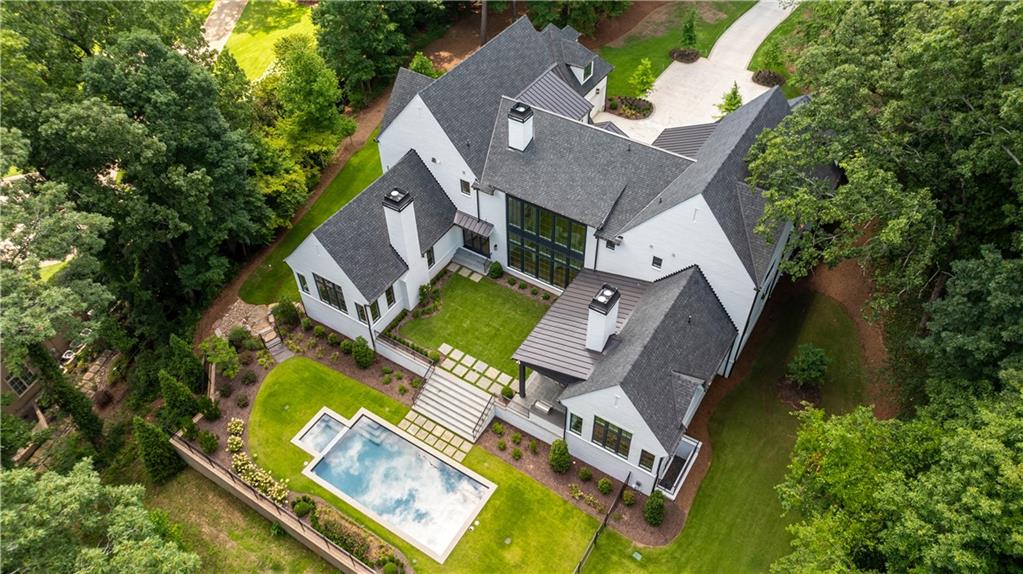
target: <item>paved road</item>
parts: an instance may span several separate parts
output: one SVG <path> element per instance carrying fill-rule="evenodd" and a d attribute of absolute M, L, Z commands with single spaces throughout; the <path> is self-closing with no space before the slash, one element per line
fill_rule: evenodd
<path fill-rule="evenodd" d="M 218 53 L 223 49 L 246 5 L 249 0 L 217 0 L 204 24 L 204 36 L 211 49 Z"/>
<path fill-rule="evenodd" d="M 784 20 L 792 8 L 782 8 L 776 1 L 762 0 L 732 24 L 717 40 L 709 57 L 690 64 L 674 62 L 659 76 L 648 99 L 654 104 L 654 114 L 643 120 L 628 120 L 605 112 L 597 115 L 595 121 L 612 121 L 632 137 L 646 143 L 652 142 L 664 128 L 712 122 L 718 113 L 716 106 L 735 81 L 744 101 L 749 101 L 769 89 L 752 82 L 752 73 L 745 68 L 758 47 L 774 28 Z"/>

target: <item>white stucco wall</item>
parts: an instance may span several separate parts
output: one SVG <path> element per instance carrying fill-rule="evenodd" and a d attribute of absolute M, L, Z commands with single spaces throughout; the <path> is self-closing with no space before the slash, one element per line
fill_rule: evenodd
<path fill-rule="evenodd" d="M 415 149 L 455 205 L 457 209 L 475 216 L 477 212 L 476 205 L 477 191 L 470 189 L 470 195 L 466 196 L 460 192 L 460 180 L 465 180 L 472 184 L 477 178 L 458 151 L 453 145 L 422 99 L 418 94 L 378 137 L 381 160 L 384 172 L 394 165 L 411 149 Z"/>
<path fill-rule="evenodd" d="M 624 480 L 631 471 L 630 485 L 646 494 L 651 492 L 656 480 L 654 475 L 660 462 L 667 454 L 623 390 L 617 386 L 560 401 L 568 410 L 566 425 L 570 424 L 572 413 L 583 418 L 582 432 L 579 436 L 566 428 L 565 435 L 570 454 L 619 480 Z M 623 458 L 591 442 L 594 416 L 598 416 L 633 434 L 628 459 Z M 652 473 L 642 469 L 638 465 L 642 449 L 655 455 Z"/>

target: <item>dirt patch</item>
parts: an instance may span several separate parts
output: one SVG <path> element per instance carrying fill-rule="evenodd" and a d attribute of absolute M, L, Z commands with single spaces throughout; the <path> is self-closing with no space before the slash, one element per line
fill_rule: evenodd
<path fill-rule="evenodd" d="M 817 407 L 821 404 L 821 393 L 819 388 L 810 386 L 805 387 L 801 387 L 792 381 L 787 379 L 783 379 L 778 382 L 776 391 L 778 400 L 782 403 L 790 407 L 791 410 L 796 411 L 803 410 L 807 403 L 812 406 Z"/>
<path fill-rule="evenodd" d="M 490 429 L 483 433 L 476 444 L 533 478 L 584 512 L 600 521 L 611 507 L 615 494 L 620 491 L 622 483 L 573 457 L 571 470 L 563 475 L 552 471 L 548 462 L 550 446 L 502 420 L 504 431 L 503 436 L 498 436 Z M 612 512 L 608 525 L 631 540 L 647 545 L 665 545 L 678 536 L 685 521 L 685 513 L 666 500 L 664 521 L 658 528 L 648 525 L 643 516 L 643 507 L 648 497 L 630 488 L 636 497 L 633 506 L 626 506 L 620 500 Z M 611 494 L 601 494 L 596 483 L 602 478 L 608 478 L 613 484 Z M 578 473 L 582 467 L 590 467 L 593 477 L 587 481 L 580 480 Z M 511 452 L 517 447 L 522 450 L 522 459 L 515 461 Z M 537 453 L 533 454 L 527 447 L 533 439 L 537 444 Z M 517 445 L 512 442 L 512 435 L 516 433 L 521 434 L 521 442 Z M 497 446 L 502 439 L 507 445 L 503 452 Z M 578 494 L 573 496 L 573 485 L 579 489 Z"/>
<path fill-rule="evenodd" d="M 607 43 L 608 47 L 621 47 L 629 40 L 660 36 L 668 32 L 676 24 L 675 17 L 679 9 L 678 3 L 668 2 L 660 5 L 651 10 L 630 28 L 624 30 L 622 34 Z M 647 3 L 633 3 L 642 5 Z"/>
<path fill-rule="evenodd" d="M 697 2 L 694 6 L 700 19 L 705 22 L 710 23 L 714 23 L 727 18 L 727 14 L 718 10 L 716 6 L 712 3 L 706 2 Z"/>

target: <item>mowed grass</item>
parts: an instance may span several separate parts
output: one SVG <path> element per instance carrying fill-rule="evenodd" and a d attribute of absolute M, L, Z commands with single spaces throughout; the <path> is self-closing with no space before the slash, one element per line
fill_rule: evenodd
<path fill-rule="evenodd" d="M 780 74 L 788 80 L 782 87 L 784 93 L 787 98 L 792 98 L 802 94 L 802 89 L 791 81 L 791 71 L 795 68 L 795 63 L 804 47 L 802 28 L 806 22 L 814 17 L 814 10 L 812 1 L 798 5 L 786 19 L 773 30 L 757 50 L 751 60 L 749 70 L 757 70 L 766 68 L 762 62 L 766 45 L 773 43 L 778 43 L 782 57 L 783 65 L 767 68 Z"/>
<path fill-rule="evenodd" d="M 271 536 L 269 522 L 232 495 L 192 469 L 186 469 L 166 484 L 147 486 L 146 506 L 167 512 L 171 520 L 180 526 L 180 540 L 186 549 L 200 555 L 203 572 L 247 574 L 253 572 L 310 573 L 335 572 L 325 561 L 288 535 Z"/>
<path fill-rule="evenodd" d="M 607 92 L 610 96 L 631 94 L 628 81 L 642 59 L 650 58 L 654 75 L 659 75 L 671 64 L 670 50 L 679 47 L 682 25 L 688 12 L 695 4 L 681 2 L 671 6 L 673 10 L 665 24 L 649 28 L 657 32 L 645 31 L 643 25 L 639 26 L 640 31 L 631 32 L 620 45 L 604 46 L 599 54 L 615 68 L 608 78 Z M 719 13 L 716 21 L 709 21 L 702 18 L 698 9 L 696 21 L 697 47 L 703 57 L 708 56 L 718 37 L 740 16 L 756 3 L 751 1 L 707 2 L 709 13 Z"/>
<path fill-rule="evenodd" d="M 65 260 L 40 266 L 40 279 L 45 282 L 49 280 L 60 271 L 66 267 L 70 260 Z"/>
<path fill-rule="evenodd" d="M 314 28 L 311 18 L 311 8 L 291 0 L 260 0 L 249 1 L 225 45 L 250 80 L 257 80 L 270 65 L 274 59 L 273 48 L 275 43 L 283 37 L 295 34 L 304 34 L 314 38 Z"/>
<path fill-rule="evenodd" d="M 479 526 L 464 535 L 442 566 L 301 474 L 302 466 L 312 458 L 289 441 L 321 407 L 326 406 L 345 416 L 352 416 L 363 406 L 392 423 L 400 422 L 408 410 L 406 406 L 344 375 L 309 359 L 296 356 L 276 367 L 264 381 L 255 400 L 249 423 L 249 451 L 279 478 L 288 478 L 293 491 L 319 495 L 385 540 L 397 546 L 411 559 L 417 572 L 486 572 L 490 573 L 567 572 L 573 570 L 598 522 L 513 467 L 478 447 L 474 447 L 464 461 L 465 465 L 499 485 L 478 517 Z M 511 538 L 511 544 L 504 544 L 505 538 Z"/>
<path fill-rule="evenodd" d="M 825 349 L 833 361 L 823 388 L 823 407 L 831 413 L 846 412 L 862 401 L 866 373 L 854 323 L 838 303 L 825 296 L 806 293 L 784 302 L 785 308 L 761 320 L 771 322 L 749 376 L 720 403 L 710 422 L 713 457 L 711 467 L 699 490 L 682 534 L 666 547 L 640 548 L 612 530 L 604 531 L 585 569 L 587 573 L 659 572 L 668 573 L 766 572 L 774 560 L 789 552 L 790 537 L 784 528 L 797 517 L 783 515 L 774 487 L 782 481 L 798 425 L 790 408 L 777 399 L 777 382 L 783 378 L 786 367 L 798 344 L 811 342 Z M 631 553 L 640 552 L 643 560 L 636 562 Z"/>
<path fill-rule="evenodd" d="M 401 335 L 426 347 L 437 350 L 444 342 L 483 361 L 510 375 L 517 376 L 518 367 L 511 357 L 546 312 L 547 306 L 487 278 L 477 283 L 457 274 L 449 278 L 441 290 L 441 310 L 432 315 L 410 320 L 400 328 Z"/>
<path fill-rule="evenodd" d="M 286 296 L 298 301 L 298 291 L 291 270 L 283 261 L 312 231 L 345 205 L 367 186 L 383 174 L 374 133 L 363 147 L 354 154 L 309 210 L 285 235 L 257 270 L 253 272 L 240 289 L 240 297 L 249 304 L 271 304 Z"/>

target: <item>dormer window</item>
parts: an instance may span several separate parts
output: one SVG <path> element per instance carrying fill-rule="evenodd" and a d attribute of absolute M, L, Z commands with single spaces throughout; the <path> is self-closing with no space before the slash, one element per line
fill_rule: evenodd
<path fill-rule="evenodd" d="M 592 75 L 593 69 L 593 63 L 592 61 L 586 65 L 583 69 L 582 76 L 582 82 L 586 82 Z"/>

